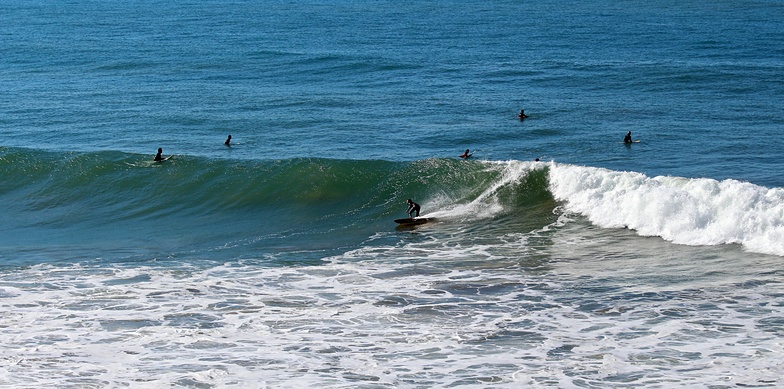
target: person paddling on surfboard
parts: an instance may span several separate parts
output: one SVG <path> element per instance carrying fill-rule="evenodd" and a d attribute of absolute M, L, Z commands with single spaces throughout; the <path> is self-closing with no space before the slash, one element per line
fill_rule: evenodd
<path fill-rule="evenodd" d="M 464 153 L 461 156 L 460 154 L 460 158 L 467 158 L 471 157 L 472 153 L 470 153 L 469 149 L 466 149 Z"/>
<path fill-rule="evenodd" d="M 170 155 L 166 157 L 163 157 L 162 154 L 162 148 L 158 148 L 158 149 L 157 153 L 153 159 L 154 162 L 163 162 L 168 160 L 172 158 L 173 156 L 174 155 Z"/>
<path fill-rule="evenodd" d="M 631 131 L 628 131 L 625 137 L 624 138 L 623 142 L 626 143 L 633 143 L 632 138 Z"/>
<path fill-rule="evenodd" d="M 420 205 L 416 203 L 410 199 L 408 199 L 407 202 L 408 206 L 409 206 L 406 212 L 409 216 L 409 218 L 413 218 L 411 214 L 415 213 L 415 217 L 419 217 L 420 213 Z"/>

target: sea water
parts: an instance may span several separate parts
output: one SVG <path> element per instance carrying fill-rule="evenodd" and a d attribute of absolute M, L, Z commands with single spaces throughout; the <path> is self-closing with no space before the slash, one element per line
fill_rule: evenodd
<path fill-rule="evenodd" d="M 358 2 L 200 1 L 53 2 L 28 0 L 0 3 L 0 82 L 0 308 L 0 387 L 102 387 L 295 388 L 317 385 L 334 388 L 533 387 L 782 387 L 784 341 L 784 178 L 780 175 L 784 153 L 784 4 L 778 1 L 396 1 Z M 403 217 L 408 197 L 438 222 L 398 229 L 392 219 Z M 174 158 L 162 164 L 151 161 L 158 147 Z M 468 161 L 457 158 L 467 148 L 475 153 Z M 628 130 L 639 143 L 621 143 Z"/>

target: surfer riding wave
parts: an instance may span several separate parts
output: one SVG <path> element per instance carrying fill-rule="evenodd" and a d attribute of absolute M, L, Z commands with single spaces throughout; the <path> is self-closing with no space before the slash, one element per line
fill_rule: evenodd
<path fill-rule="evenodd" d="M 410 218 L 415 217 L 419 217 L 421 208 L 420 205 L 415 202 L 411 199 L 407 199 L 408 208 L 406 212 L 409 216 Z M 412 216 L 413 213 L 415 213 L 415 216 Z"/>

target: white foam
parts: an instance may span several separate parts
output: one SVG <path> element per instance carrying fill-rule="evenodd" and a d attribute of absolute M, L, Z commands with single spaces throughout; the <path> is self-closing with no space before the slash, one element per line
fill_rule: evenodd
<path fill-rule="evenodd" d="M 675 288 L 658 284 L 642 285 L 613 280 L 615 266 L 590 274 L 570 274 L 567 262 L 557 271 L 543 272 L 538 265 L 520 265 L 525 253 L 519 246 L 527 235 L 486 237 L 480 243 L 457 236 L 444 238 L 419 232 L 392 246 L 369 246 L 329 259 L 321 266 L 265 268 L 237 262 L 204 269 L 190 266 L 109 268 L 39 266 L 0 274 L 0 310 L 0 348 L 0 386 L 37 387 L 201 386 L 208 387 L 414 387 L 491 386 L 504 388 L 610 386 L 619 383 L 637 386 L 708 386 L 726 383 L 751 385 L 781 377 L 780 356 L 784 349 L 775 331 L 784 307 L 767 303 L 782 292 L 781 283 L 743 282 L 734 274 L 708 288 L 693 289 L 693 282 Z M 539 254 L 565 246 L 558 239 L 570 239 L 584 250 L 591 241 L 560 235 L 556 226 L 556 241 L 537 248 Z"/>
<path fill-rule="evenodd" d="M 645 236 L 658 236 L 675 243 L 693 245 L 742 244 L 746 250 L 765 254 L 784 255 L 784 189 L 778 188 L 771 189 L 735 180 L 691 179 L 675 177 L 648 177 L 640 173 L 611 171 L 606 169 L 551 163 L 549 175 L 551 190 L 556 199 L 564 201 L 566 210 L 584 215 L 594 224 L 607 228 L 630 228 Z"/>

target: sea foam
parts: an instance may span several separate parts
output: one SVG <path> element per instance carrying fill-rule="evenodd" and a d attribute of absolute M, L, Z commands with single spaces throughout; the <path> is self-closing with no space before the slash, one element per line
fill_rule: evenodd
<path fill-rule="evenodd" d="M 767 254 L 784 255 L 784 188 L 767 188 L 735 180 L 718 181 L 713 179 L 660 176 L 652 178 L 640 173 L 614 171 L 598 168 L 552 163 L 549 171 L 550 189 L 556 199 L 565 202 L 565 210 L 586 216 L 593 223 L 604 228 L 630 228 L 645 236 L 658 236 L 673 243 L 694 245 L 740 244 L 749 251 Z"/>

